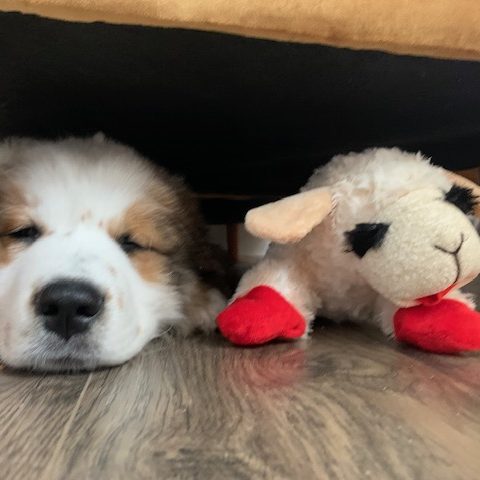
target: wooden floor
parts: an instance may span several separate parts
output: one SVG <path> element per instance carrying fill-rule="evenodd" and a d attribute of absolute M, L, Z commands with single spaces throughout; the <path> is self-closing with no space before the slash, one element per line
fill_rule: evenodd
<path fill-rule="evenodd" d="M 216 337 L 154 342 L 134 360 L 119 368 L 72 376 L 20 374 L 3 369 L 0 373 L 0 478 L 29 480 L 80 479 L 357 479 L 480 479 L 480 356 L 452 357 L 424 354 L 388 342 L 375 333 L 350 326 L 327 326 L 318 330 L 311 341 L 300 344 L 279 344 L 253 349 L 235 349 Z"/>

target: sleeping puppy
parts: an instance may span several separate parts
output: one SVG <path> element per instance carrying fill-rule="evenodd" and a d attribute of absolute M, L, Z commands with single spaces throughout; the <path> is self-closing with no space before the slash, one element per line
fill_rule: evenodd
<path fill-rule="evenodd" d="M 225 304 L 227 272 L 212 246 L 205 239 L 206 230 L 200 218 L 195 201 L 180 180 L 169 175 L 128 148 L 97 135 L 90 139 L 71 138 L 57 142 L 13 139 L 0 144 L 0 359 L 10 367 L 46 370 L 78 370 L 119 364 L 133 357 L 152 339 L 173 326 L 184 334 L 196 328 L 213 330 L 215 317 Z"/>

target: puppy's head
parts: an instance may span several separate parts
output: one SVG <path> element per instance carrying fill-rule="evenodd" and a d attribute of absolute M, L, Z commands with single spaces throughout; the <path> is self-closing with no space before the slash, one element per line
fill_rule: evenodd
<path fill-rule="evenodd" d="M 203 229 L 196 216 L 196 211 L 181 183 L 147 162 L 126 147 L 107 141 L 70 139 L 59 142 L 9 141 L 0 146 L 1 175 L 0 190 L 0 358 L 12 367 L 50 369 L 80 369 L 120 363 L 132 357 L 149 341 L 182 316 L 181 296 L 178 286 L 193 254 L 193 242 L 203 238 Z"/>

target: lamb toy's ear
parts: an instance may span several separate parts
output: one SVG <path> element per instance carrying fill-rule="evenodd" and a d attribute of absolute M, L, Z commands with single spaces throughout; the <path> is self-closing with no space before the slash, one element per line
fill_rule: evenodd
<path fill-rule="evenodd" d="M 316 188 L 255 208 L 249 211 L 246 216 L 245 223 L 246 229 L 256 237 L 282 244 L 298 242 L 303 238 L 315 227 L 320 224 L 323 220 L 332 210 L 332 196 L 328 188 Z"/>
<path fill-rule="evenodd" d="M 471 190 L 474 198 L 477 200 L 474 205 L 473 212 L 475 216 L 480 218 L 480 186 L 464 177 L 453 173 L 454 172 L 446 171 L 447 175 L 454 184 L 460 187 Z"/>

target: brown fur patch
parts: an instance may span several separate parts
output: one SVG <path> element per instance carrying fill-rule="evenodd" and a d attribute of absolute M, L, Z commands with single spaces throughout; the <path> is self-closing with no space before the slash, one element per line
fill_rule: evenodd
<path fill-rule="evenodd" d="M 147 195 L 144 199 L 139 200 L 129 207 L 123 216 L 111 222 L 107 228 L 109 233 L 112 238 L 119 238 L 123 235 L 128 235 L 136 242 L 142 246 L 148 248 L 152 248 L 162 253 L 169 253 L 174 249 L 179 240 L 175 230 L 171 225 L 170 214 L 164 202 L 170 200 L 163 195 L 159 198 L 153 194 L 150 196 Z"/>
<path fill-rule="evenodd" d="M 11 262 L 12 256 L 12 255 L 7 246 L 5 246 L 3 239 L 0 243 L 0 265 L 6 265 Z"/>
<path fill-rule="evenodd" d="M 139 251 L 132 256 L 132 262 L 134 266 L 143 279 L 149 282 L 160 283 L 168 283 L 169 271 L 168 260 L 164 257 L 152 251 Z"/>
<path fill-rule="evenodd" d="M 170 270 L 170 261 L 166 257 L 173 254 L 182 242 L 172 219 L 181 217 L 182 212 L 178 205 L 178 200 L 173 189 L 162 183 L 153 181 L 144 198 L 137 201 L 127 209 L 124 215 L 110 222 L 107 229 L 112 238 L 117 239 L 124 235 L 130 236 L 132 240 L 146 249 L 130 253 L 132 263 L 142 277 L 149 282 L 167 282 Z"/>
<path fill-rule="evenodd" d="M 27 226 L 31 223 L 27 201 L 25 195 L 19 187 L 10 181 L 4 175 L 0 175 L 0 234 L 4 234 Z M 0 264 L 4 265 L 9 263 L 19 251 L 23 249 L 21 242 L 16 241 L 12 238 L 3 236 L 0 239 Z"/>
<path fill-rule="evenodd" d="M 187 269 L 209 285 L 218 287 L 228 295 L 230 291 L 228 270 L 221 255 L 206 241 L 206 228 L 199 212 L 197 201 L 180 179 L 170 176 L 161 169 L 157 169 L 149 185 L 145 190 L 145 196 L 130 206 L 124 214 L 107 225 L 107 229 L 112 238 L 118 239 L 123 235 L 129 235 L 133 241 L 144 247 L 150 248 L 154 251 L 138 251 L 131 254 L 132 261 L 142 277 L 150 281 L 167 281 L 166 276 L 172 272 L 177 274 L 182 269 Z M 175 283 L 182 282 L 175 274 Z"/>

